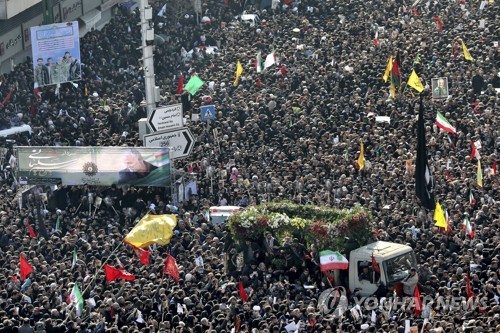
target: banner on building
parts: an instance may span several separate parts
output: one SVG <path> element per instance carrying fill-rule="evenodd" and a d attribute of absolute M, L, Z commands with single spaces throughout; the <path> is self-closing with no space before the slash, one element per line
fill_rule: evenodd
<path fill-rule="evenodd" d="M 103 147 L 31 147 L 24 146 L 17 147 L 18 167 L 18 175 L 20 184 L 30 184 L 34 185 L 47 184 L 79 185 L 83 184 L 108 186 L 114 184 L 118 185 L 151 186 L 165 187 L 170 185 L 170 161 L 168 149 L 164 148 Z"/>
<path fill-rule="evenodd" d="M 34 88 L 72 81 L 77 81 L 81 79 L 81 64 L 78 21 L 73 22 L 61 23 L 32 27 L 31 30 L 32 52 L 34 71 Z"/>

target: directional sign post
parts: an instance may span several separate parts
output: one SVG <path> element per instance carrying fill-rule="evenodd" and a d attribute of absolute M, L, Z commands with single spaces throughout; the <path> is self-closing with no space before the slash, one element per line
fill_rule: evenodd
<path fill-rule="evenodd" d="M 170 130 L 183 127 L 183 115 L 182 104 L 176 104 L 174 105 L 170 105 L 153 110 L 149 116 L 147 122 L 152 131 L 155 132 Z"/>
<path fill-rule="evenodd" d="M 201 118 L 202 121 L 214 120 L 215 118 L 215 106 L 213 105 L 205 105 L 207 106 L 203 106 L 200 108 Z"/>
<path fill-rule="evenodd" d="M 143 136 L 143 145 L 146 147 L 168 147 L 170 150 L 170 159 L 177 159 L 186 157 L 190 155 L 195 143 L 195 140 L 192 134 L 188 128 L 183 128 L 178 130 L 170 131 L 165 131 L 148 134 Z"/>

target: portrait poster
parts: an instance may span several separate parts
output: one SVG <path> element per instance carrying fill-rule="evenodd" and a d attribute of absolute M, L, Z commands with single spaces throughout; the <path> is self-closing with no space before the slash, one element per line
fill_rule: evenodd
<path fill-rule="evenodd" d="M 81 63 L 79 33 L 78 21 L 73 22 L 61 23 L 32 27 L 31 31 L 32 53 L 34 73 L 34 88 L 74 81 L 81 80 Z"/>
<path fill-rule="evenodd" d="M 448 83 L 448 78 L 446 77 L 440 77 L 438 78 L 433 78 L 431 79 L 432 89 L 432 98 L 440 100 L 441 99 L 445 99 L 447 98 L 449 94 Z"/>

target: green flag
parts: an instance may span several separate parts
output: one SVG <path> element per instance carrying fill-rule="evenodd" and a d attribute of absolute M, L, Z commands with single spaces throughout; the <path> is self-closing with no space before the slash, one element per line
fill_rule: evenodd
<path fill-rule="evenodd" d="M 193 78 L 192 76 L 186 85 L 185 84 L 184 90 L 189 92 L 192 95 L 196 94 L 197 90 L 198 91 L 204 83 L 198 76 L 193 76 Z"/>
<path fill-rule="evenodd" d="M 81 316 L 83 313 L 84 305 L 83 298 L 78 286 L 77 282 L 76 281 L 70 295 L 71 304 L 75 304 L 76 314 L 77 316 Z"/>
<path fill-rule="evenodd" d="M 56 221 L 55 230 L 56 231 L 58 231 L 60 228 L 60 217 L 58 216 Z"/>

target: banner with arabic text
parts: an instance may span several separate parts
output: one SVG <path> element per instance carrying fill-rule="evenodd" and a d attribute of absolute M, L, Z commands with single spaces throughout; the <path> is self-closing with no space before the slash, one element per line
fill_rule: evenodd
<path fill-rule="evenodd" d="M 84 184 L 108 186 L 114 184 L 118 185 L 151 186 L 165 187 L 170 186 L 170 161 L 168 149 L 164 148 L 106 147 L 32 147 L 23 146 L 17 147 L 18 165 L 18 177 L 21 185 L 26 184 L 34 185 L 49 184 L 76 185 Z"/>

